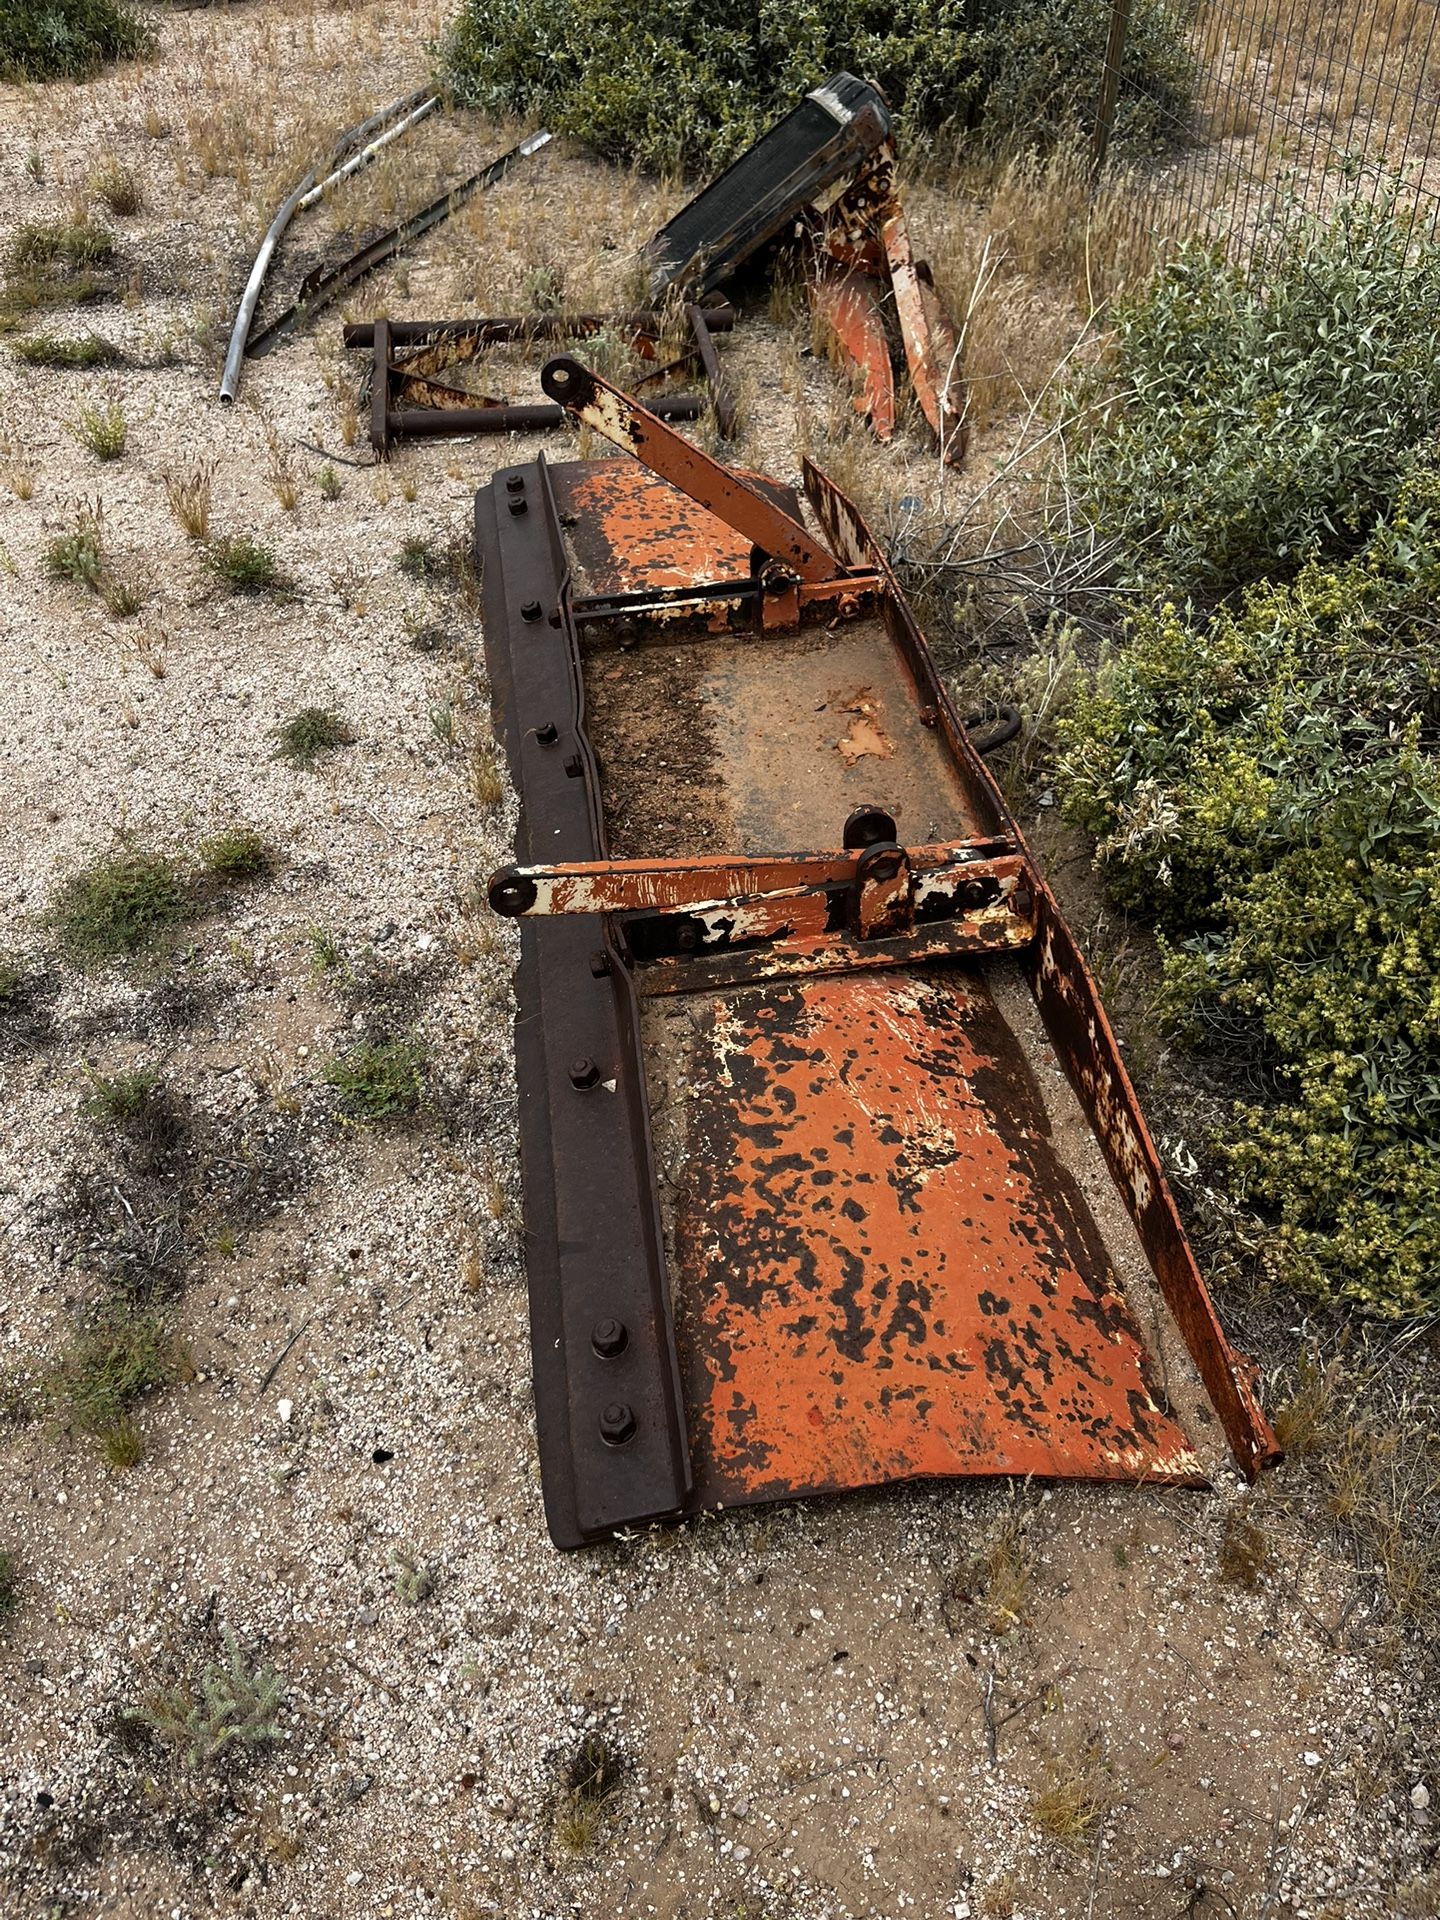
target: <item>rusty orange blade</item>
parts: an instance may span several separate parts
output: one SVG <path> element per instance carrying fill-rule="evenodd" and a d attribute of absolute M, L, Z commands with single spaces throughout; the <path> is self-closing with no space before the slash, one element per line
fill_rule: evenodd
<path fill-rule="evenodd" d="M 823 322 L 855 384 L 855 406 L 882 441 L 892 437 L 896 419 L 894 379 L 880 303 L 880 286 L 871 276 L 823 261 L 808 286 L 813 311 Z"/>
<path fill-rule="evenodd" d="M 979 973 L 960 966 L 758 986 L 695 999 L 685 1190 L 675 1198 L 677 1330 L 686 1380 L 693 1468 L 700 1502 L 729 1504 L 944 1474 L 1012 1474 L 1204 1484 L 1200 1462 L 1148 1375 L 1145 1345 L 1077 1178 L 1056 1147 L 1035 1077 Z"/>
<path fill-rule="evenodd" d="M 967 448 L 968 432 L 955 397 L 959 387 L 959 344 L 957 334 L 925 270 L 915 261 L 903 212 L 895 199 L 883 220 L 882 233 L 893 286 L 897 314 L 912 382 L 920 406 L 941 444 L 943 457 L 951 464 L 960 464 Z"/>

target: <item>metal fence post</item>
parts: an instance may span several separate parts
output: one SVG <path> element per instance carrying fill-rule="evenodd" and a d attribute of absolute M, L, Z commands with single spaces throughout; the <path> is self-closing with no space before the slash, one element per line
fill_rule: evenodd
<path fill-rule="evenodd" d="M 1098 177 L 1103 167 L 1112 130 L 1131 9 L 1132 0 L 1112 0 L 1111 12 L 1092 142 L 1092 161 L 1094 174 Z"/>

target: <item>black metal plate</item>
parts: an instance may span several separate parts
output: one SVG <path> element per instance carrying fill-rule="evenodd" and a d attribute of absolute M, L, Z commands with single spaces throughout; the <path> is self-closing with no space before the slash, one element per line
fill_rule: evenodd
<path fill-rule="evenodd" d="M 679 1513 L 690 1494 L 690 1469 L 658 1214 L 633 988 L 597 917 L 551 919 L 524 926 L 517 986 L 516 1044 L 537 1424 L 547 1521 L 556 1545 L 571 1548 L 630 1524 Z M 543 461 L 502 470 L 476 500 L 475 537 L 483 572 L 485 643 L 497 725 L 523 805 L 515 851 L 520 861 L 604 857 L 597 770 L 584 734 L 577 643 L 568 607 L 558 515 Z M 634 1435 L 615 1445 L 601 1436 L 605 1410 L 622 1407 L 634 1421 Z M 606 1320 L 623 1325 L 627 1340 L 619 1353 L 598 1352 L 593 1331 Z"/>

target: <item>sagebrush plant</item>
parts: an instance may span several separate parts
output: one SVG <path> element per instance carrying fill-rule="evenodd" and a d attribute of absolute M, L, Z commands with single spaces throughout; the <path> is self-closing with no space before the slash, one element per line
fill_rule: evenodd
<path fill-rule="evenodd" d="M 654 0 L 637 32 L 635 9 L 624 0 L 465 0 L 442 49 L 446 79 L 464 104 L 536 119 L 614 160 L 634 159 L 657 169 L 712 169 L 732 160 L 812 88 L 842 68 L 877 83 L 913 138 L 943 128 L 970 129 L 992 146 L 1043 146 L 1088 123 L 1106 28 L 1104 10 L 1075 0 L 805 0 L 756 0 L 740 20 L 698 0 Z M 1190 64 L 1170 16 L 1155 0 L 1137 0 L 1127 42 L 1117 143 L 1159 144 L 1186 121 Z"/>
<path fill-rule="evenodd" d="M 153 31 L 132 8 L 113 0 L 6 0 L 0 15 L 0 81 L 11 82 L 85 79 L 110 62 L 138 57 L 152 50 L 155 38 Z"/>
<path fill-rule="evenodd" d="M 1392 500 L 1414 450 L 1440 427 L 1440 357 L 1434 352 L 1434 316 L 1440 301 L 1440 241 L 1417 241 L 1384 195 L 1376 204 L 1345 197 L 1325 217 L 1294 211 L 1259 271 L 1227 261 L 1215 247 L 1197 241 L 1182 249 L 1141 294 L 1115 307 L 1109 355 L 1069 396 L 1066 522 L 1078 518 L 1121 541 L 1124 577 L 1167 597 L 1212 602 L 1255 581 L 1292 576 L 1309 558 L 1354 554 Z"/>
<path fill-rule="evenodd" d="M 1396 507 L 1359 554 L 1334 564 L 1311 561 L 1293 581 L 1263 584 L 1206 618 L 1168 604 L 1144 616 L 1062 723 L 1061 781 L 1068 813 L 1094 833 L 1111 892 L 1160 922 L 1164 968 L 1163 1013 L 1190 1037 L 1218 1036 L 1270 1067 L 1278 1090 L 1270 1104 L 1242 1103 L 1216 1143 L 1238 1196 L 1262 1211 L 1266 1266 L 1284 1283 L 1388 1315 L 1422 1309 L 1440 1297 L 1440 666 L 1432 614 L 1440 589 L 1440 467 L 1421 464 L 1401 487 Z"/>

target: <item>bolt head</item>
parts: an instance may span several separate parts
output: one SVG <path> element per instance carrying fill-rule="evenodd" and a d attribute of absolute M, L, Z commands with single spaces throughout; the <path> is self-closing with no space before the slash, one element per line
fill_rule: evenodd
<path fill-rule="evenodd" d="M 535 730 L 535 737 L 540 744 L 547 746 L 553 745 L 558 740 L 558 729 L 554 721 L 548 721 L 538 726 Z"/>
<path fill-rule="evenodd" d="M 523 476 L 517 474 L 507 478 L 506 485 L 507 492 L 514 494 L 524 493 L 525 487 L 525 481 Z"/>
<path fill-rule="evenodd" d="M 628 1331 L 623 1322 L 612 1317 L 606 1317 L 597 1321 L 592 1331 L 592 1346 L 598 1356 L 612 1359 L 623 1352 L 628 1344 Z"/>
<path fill-rule="evenodd" d="M 578 1089 L 591 1089 L 599 1082 L 600 1072 L 595 1061 L 588 1057 L 581 1057 L 573 1060 L 568 1071 L 572 1085 Z"/>
<path fill-rule="evenodd" d="M 529 624 L 539 620 L 542 612 L 542 607 L 540 601 L 536 599 L 530 599 L 523 603 L 520 610 L 522 619 Z"/>
<path fill-rule="evenodd" d="M 513 516 L 523 516 L 528 510 L 528 504 L 522 495 L 513 495 L 508 502 L 510 511 Z"/>
<path fill-rule="evenodd" d="M 615 1402 L 605 1406 L 600 1415 L 599 1426 L 602 1440 L 612 1446 L 622 1446 L 632 1439 L 636 1431 L 636 1420 L 632 1408 L 625 1403 Z"/>

